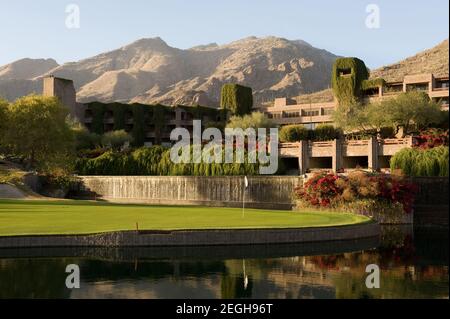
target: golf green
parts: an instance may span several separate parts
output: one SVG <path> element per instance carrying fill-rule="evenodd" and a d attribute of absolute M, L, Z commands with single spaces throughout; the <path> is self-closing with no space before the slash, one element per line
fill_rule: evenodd
<path fill-rule="evenodd" d="M 345 213 L 325 212 L 305 212 L 246 209 L 244 216 L 242 209 L 192 206 L 156 206 L 115 204 L 86 201 L 2 200 L 1 200 L 0 201 L 0 236 L 76 234 L 89 234 L 116 231 L 135 230 L 137 223 L 139 230 L 189 230 L 212 229 L 292 228 L 321 227 L 347 225 L 369 222 L 369 218 L 363 216 Z"/>

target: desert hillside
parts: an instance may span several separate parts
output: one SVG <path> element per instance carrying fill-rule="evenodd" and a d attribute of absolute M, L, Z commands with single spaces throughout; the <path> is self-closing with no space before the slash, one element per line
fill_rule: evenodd
<path fill-rule="evenodd" d="M 313 102 L 328 101 L 333 99 L 330 88 L 330 77 L 332 65 L 337 56 L 327 51 L 316 48 L 301 40 L 293 41 L 275 37 L 258 38 L 250 37 L 223 45 L 211 44 L 199 46 L 184 50 L 171 47 L 160 38 L 142 39 L 118 49 L 76 62 L 59 65 L 53 59 L 23 59 L 4 66 L 0 68 L 0 96 L 9 100 L 34 92 L 42 92 L 42 77 L 49 74 L 74 80 L 80 102 L 97 101 L 109 102 L 113 101 L 151 103 L 218 106 L 221 86 L 229 81 L 252 87 L 255 95 L 255 106 L 272 100 L 277 97 L 295 97 L 300 102 Z M 448 66 L 449 42 L 446 40 L 435 47 L 424 51 L 394 64 L 376 69 L 371 72 L 371 77 L 382 77 L 389 81 L 401 81 L 405 75 L 427 72 L 440 76 L 448 75 Z"/>
<path fill-rule="evenodd" d="M 250 86 L 254 89 L 256 101 L 269 100 L 277 96 L 292 96 L 307 92 L 313 92 L 329 87 L 329 75 L 336 56 L 324 50 L 315 48 L 303 41 L 294 41 L 273 37 L 262 38 L 250 37 L 224 45 L 210 44 L 183 50 L 171 47 L 160 38 L 142 39 L 121 48 L 79 61 L 62 65 L 50 64 L 42 60 L 33 60 L 40 67 L 30 65 L 30 61 L 18 61 L 0 68 L 0 95 L 12 100 L 17 97 L 40 89 L 39 81 L 42 77 L 49 74 L 74 80 L 78 95 L 79 101 L 117 101 L 151 103 L 218 105 L 221 85 L 228 82 L 235 82 Z M 27 72 L 20 69 L 34 69 Z"/>

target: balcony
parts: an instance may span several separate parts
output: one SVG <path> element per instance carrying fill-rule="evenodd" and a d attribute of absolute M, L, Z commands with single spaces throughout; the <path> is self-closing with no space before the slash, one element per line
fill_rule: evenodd
<path fill-rule="evenodd" d="M 308 151 L 309 157 L 331 157 L 336 156 L 336 152 L 335 147 L 340 147 L 342 156 L 347 157 L 351 157 L 368 156 L 369 154 L 370 140 L 347 140 L 349 141 L 344 141 L 335 145 L 335 141 L 308 142 Z M 413 140 L 412 136 L 407 138 L 395 139 L 383 139 L 377 140 L 378 154 L 380 156 L 391 156 L 403 148 L 410 147 L 413 145 Z M 279 148 L 281 157 L 300 157 L 300 142 L 296 142 L 294 143 L 280 143 L 280 148 Z"/>

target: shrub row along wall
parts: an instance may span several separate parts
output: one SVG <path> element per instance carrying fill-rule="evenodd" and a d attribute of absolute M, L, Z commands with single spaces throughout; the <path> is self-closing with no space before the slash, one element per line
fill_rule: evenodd
<path fill-rule="evenodd" d="M 294 188 L 302 184 L 301 177 L 277 176 L 268 177 L 262 176 L 248 177 L 249 185 L 246 191 L 244 185 L 244 178 L 239 176 L 231 177 L 204 177 L 182 176 L 155 177 L 147 176 L 128 176 L 124 177 L 116 176 L 81 176 L 83 186 L 81 191 L 85 190 L 92 193 L 99 198 L 111 201 L 129 203 L 149 203 L 175 205 L 184 205 L 188 204 L 212 206 L 218 206 L 241 207 L 245 190 L 245 202 L 246 207 L 274 209 L 291 209 L 293 192 Z"/>

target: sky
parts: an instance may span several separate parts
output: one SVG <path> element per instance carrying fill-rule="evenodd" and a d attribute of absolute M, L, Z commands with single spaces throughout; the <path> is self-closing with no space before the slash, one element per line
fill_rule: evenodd
<path fill-rule="evenodd" d="M 54 58 L 59 64 L 75 61 L 118 48 L 141 38 L 160 37 L 171 46 L 184 49 L 213 42 L 223 44 L 250 36 L 277 36 L 292 40 L 301 39 L 314 46 L 342 56 L 355 56 L 363 59 L 371 69 L 399 61 L 420 51 L 434 46 L 449 37 L 449 0 L 371 0 L 367 1 L 359 0 L 244 0 L 129 0 L 125 1 L 113 0 L 0 0 L 0 66 L 22 58 Z M 65 11 L 71 3 L 79 7 L 79 28 L 72 28 L 77 25 L 73 9 Z M 377 9 L 366 12 L 367 5 L 375 4 Z M 376 12 L 379 8 L 378 25 Z"/>

